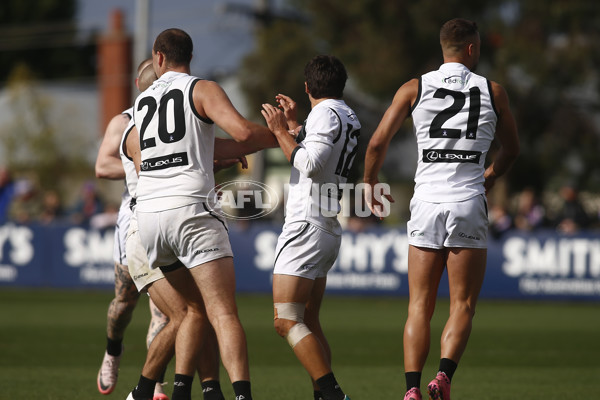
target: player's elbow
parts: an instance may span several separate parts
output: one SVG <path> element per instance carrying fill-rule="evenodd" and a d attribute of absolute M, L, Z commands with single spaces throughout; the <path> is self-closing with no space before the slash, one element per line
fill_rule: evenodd
<path fill-rule="evenodd" d="M 247 126 L 243 126 L 237 130 L 235 136 L 233 137 L 236 142 L 241 143 L 247 144 L 251 142 L 253 138 L 253 132 L 251 128 Z"/>
<path fill-rule="evenodd" d="M 305 174 L 308 178 L 312 178 L 319 174 L 320 173 L 322 169 L 322 165 L 321 165 L 317 163 L 314 163 L 308 162 L 305 169 Z"/>
<path fill-rule="evenodd" d="M 383 140 L 378 136 L 374 135 L 370 141 L 369 142 L 367 148 L 367 152 L 374 154 L 380 154 L 384 152 L 386 148 L 387 144 L 387 142 Z"/>
<path fill-rule="evenodd" d="M 95 172 L 96 178 L 101 179 L 109 179 L 110 177 L 107 170 L 105 169 L 101 163 L 96 163 L 95 168 Z"/>

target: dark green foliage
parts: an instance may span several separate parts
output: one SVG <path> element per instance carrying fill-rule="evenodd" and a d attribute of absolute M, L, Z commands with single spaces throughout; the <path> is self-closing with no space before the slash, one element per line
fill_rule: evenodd
<path fill-rule="evenodd" d="M 72 79 L 84 77 L 89 78 L 95 74 L 94 58 L 95 54 L 95 41 L 92 34 L 79 32 L 74 20 L 77 2 L 73 0 L 5 0 L 0 3 L 0 81 L 4 81 L 15 67 L 20 64 L 26 64 L 38 78 L 47 79 Z"/>

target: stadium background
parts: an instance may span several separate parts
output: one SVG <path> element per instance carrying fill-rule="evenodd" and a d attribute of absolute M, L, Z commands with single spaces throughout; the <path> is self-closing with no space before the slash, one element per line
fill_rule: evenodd
<path fill-rule="evenodd" d="M 462 398 L 504 399 L 513 396 L 552 399 L 584 397 L 598 392 L 597 336 L 600 326 L 595 314 L 600 293 L 600 246 L 598 223 L 600 177 L 598 160 L 599 4 L 589 1 L 449 1 L 440 6 L 437 2 L 361 1 L 201 1 L 71 1 L 43 7 L 35 1 L 10 0 L 0 5 L 0 164 L 10 170 L 21 207 L 7 210 L 0 223 L 0 350 L 0 398 L 102 398 L 94 388 L 113 276 L 111 259 L 114 211 L 123 183 L 95 180 L 93 164 L 104 128 L 104 113 L 99 76 L 98 43 L 110 33 L 114 10 L 122 9 L 124 32 L 132 42 L 129 72 L 158 31 L 176 25 L 190 32 L 197 48 L 192 73 L 221 82 L 242 114 L 257 118 L 255 104 L 272 98 L 276 90 L 292 94 L 302 102 L 301 73 L 304 62 L 316 50 L 334 52 L 350 62 L 349 102 L 360 111 L 365 143 L 397 88 L 405 80 L 440 64 L 436 32 L 443 20 L 459 15 L 479 20 L 483 39 L 481 72 L 506 86 L 518 121 L 524 151 L 517 164 L 490 197 L 492 232 L 487 273 L 473 336 L 453 390 Z M 383 224 L 346 218 L 343 248 L 332 274 L 324 314 L 343 382 L 348 381 L 356 399 L 391 397 L 402 391 L 401 332 L 406 310 L 406 220 L 415 162 L 414 143 L 406 126 L 394 142 L 383 173 L 397 200 L 391 216 Z M 305 398 L 307 379 L 271 328 L 270 263 L 282 216 L 275 214 L 270 220 L 231 224 L 240 296 L 240 312 L 248 332 L 255 385 L 262 398 Z M 126 397 L 129 382 L 135 382 L 143 359 L 147 306 L 141 303 L 126 337 L 127 355 L 116 397 Z M 251 179 L 281 186 L 289 169 L 279 153 L 272 151 L 251 158 L 251 172 L 225 171 L 218 180 Z M 572 229 L 563 229 L 560 222 L 564 187 L 575 188 L 588 219 Z M 519 195 L 532 189 L 545 214 L 539 226 L 518 228 Z M 58 194 L 64 211 L 50 221 L 40 219 L 38 205 L 29 208 L 26 201 L 49 191 Z M 92 189 L 103 209 L 85 218 L 74 212 L 83 195 Z M 140 40 L 138 9 L 148 5 L 147 35 Z M 435 315 L 433 335 L 440 331 L 447 304 L 442 302 Z M 360 180 L 361 162 L 355 163 L 355 179 Z M 432 343 L 431 360 L 440 348 Z M 439 295 L 447 296 L 443 284 Z"/>

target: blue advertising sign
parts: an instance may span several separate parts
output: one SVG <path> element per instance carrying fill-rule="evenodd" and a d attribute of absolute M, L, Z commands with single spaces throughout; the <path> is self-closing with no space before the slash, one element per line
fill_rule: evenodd
<path fill-rule="evenodd" d="M 531 234 L 511 232 L 499 239 L 489 241 L 487 269 L 481 297 L 495 298 L 570 299 L 600 300 L 600 236 L 591 231 L 569 236 L 560 235 L 550 230 Z M 75 288 L 112 288 L 114 283 L 113 250 L 114 229 L 101 231 L 74 226 L 27 226 L 8 223 L 0 227 L 0 286 Z M 390 295 L 407 296 L 408 243 L 405 230 L 380 227 L 362 232 L 344 232 L 338 259 L 328 276 L 328 292 L 363 295 Z M 235 256 L 237 286 L 239 291 L 269 293 L 271 289 L 271 277 L 276 244 L 281 227 L 256 223 L 251 223 L 243 229 L 243 225 L 231 225 L 230 238 Z M 440 296 L 448 296 L 447 280 L 444 275 L 440 288 Z"/>

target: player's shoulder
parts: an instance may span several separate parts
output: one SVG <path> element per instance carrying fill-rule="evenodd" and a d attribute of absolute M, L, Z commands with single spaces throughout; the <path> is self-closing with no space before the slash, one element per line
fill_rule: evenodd
<path fill-rule="evenodd" d="M 199 77 L 191 76 L 191 82 L 194 86 L 194 90 L 201 90 L 204 92 L 217 91 L 221 91 L 223 90 L 220 84 L 215 81 L 204 79 Z"/>
<path fill-rule="evenodd" d="M 131 116 L 126 113 L 122 113 L 114 116 L 109 122 L 107 126 L 107 133 L 112 133 L 116 135 L 121 135 L 127 127 L 131 120 Z"/>

